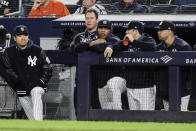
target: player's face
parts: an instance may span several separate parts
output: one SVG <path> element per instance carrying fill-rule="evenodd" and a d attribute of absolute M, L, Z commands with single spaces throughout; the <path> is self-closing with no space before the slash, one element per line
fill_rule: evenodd
<path fill-rule="evenodd" d="M 126 32 L 126 34 L 129 34 L 134 35 L 135 33 L 135 29 L 127 29 Z"/>
<path fill-rule="evenodd" d="M 83 0 L 83 3 L 82 3 L 84 7 L 86 7 L 88 9 L 94 5 L 95 4 L 95 0 Z"/>
<path fill-rule="evenodd" d="M 94 12 L 90 12 L 86 14 L 85 18 L 85 22 L 87 30 L 96 30 L 98 22 L 98 20 L 95 15 Z"/>
<path fill-rule="evenodd" d="M 100 38 L 102 39 L 106 39 L 110 33 L 110 29 L 109 29 L 105 27 L 100 27 L 102 28 L 98 28 L 98 33 Z"/>
<path fill-rule="evenodd" d="M 18 35 L 14 36 L 14 40 L 19 48 L 24 49 L 26 48 L 29 40 L 29 38 L 28 34 L 20 34 L 22 35 Z"/>
<path fill-rule="evenodd" d="M 169 30 L 160 30 L 159 29 L 158 34 L 159 39 L 165 41 L 163 40 L 167 40 L 168 36 L 169 36 L 171 31 Z"/>

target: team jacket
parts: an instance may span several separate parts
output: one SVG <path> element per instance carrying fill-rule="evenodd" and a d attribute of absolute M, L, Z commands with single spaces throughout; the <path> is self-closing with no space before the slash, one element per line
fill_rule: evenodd
<path fill-rule="evenodd" d="M 125 13 L 129 13 L 129 12 L 134 10 L 134 12 L 143 12 L 144 8 L 139 4 L 136 2 L 136 0 L 134 0 L 134 2 L 131 4 L 127 6 L 125 4 L 123 1 L 124 0 L 122 0 L 119 2 L 114 3 L 114 7 L 115 5 L 121 12 Z"/>
<path fill-rule="evenodd" d="M 94 45 L 90 48 L 92 52 L 93 51 L 97 53 L 103 53 L 108 46 L 113 45 L 118 42 L 120 41 L 119 37 L 115 36 L 112 32 L 113 32 L 113 28 L 111 28 L 110 33 L 106 39 L 106 42 L 104 43 L 102 43 Z"/>
<path fill-rule="evenodd" d="M 30 40 L 29 39 L 28 45 L 26 49 L 22 50 L 15 45 L 10 47 L 6 49 L 2 56 L 4 65 L 5 68 L 10 80 L 11 80 L 13 85 L 12 88 L 18 93 L 16 94 L 21 94 L 25 95 L 30 93 L 31 89 L 35 87 L 35 86 L 39 86 L 43 88 L 46 88 L 46 84 L 51 77 L 52 75 L 52 68 L 50 64 L 50 62 L 48 58 L 42 49 L 36 45 Z"/>
<path fill-rule="evenodd" d="M 127 87 L 130 88 L 146 88 L 151 87 L 155 84 L 153 76 L 153 68 L 151 67 L 145 67 L 145 68 L 134 66 L 122 66 L 118 68 L 120 69 L 113 69 L 114 73 L 110 73 L 114 76 L 119 76 L 125 78 L 127 81 Z M 154 39 L 147 34 L 144 33 L 138 40 L 134 40 L 133 42 L 128 44 L 128 46 L 124 46 L 122 40 L 117 43 L 118 44 L 110 45 L 110 47 L 114 49 L 112 50 L 116 53 L 122 51 L 131 51 L 129 52 L 138 51 L 155 51 L 156 49 L 156 43 Z M 111 69 L 117 67 L 110 67 Z"/>
<path fill-rule="evenodd" d="M 113 47 L 114 52 L 125 51 L 155 51 L 156 49 L 156 43 L 154 39 L 152 37 L 145 33 L 143 33 L 141 37 L 137 40 L 135 40 L 131 43 L 128 44 L 128 46 L 124 46 L 123 44 L 123 40 L 120 41 L 116 44 L 110 46 L 112 49 Z"/>
<path fill-rule="evenodd" d="M 168 48 L 166 45 L 164 41 L 163 41 L 158 45 L 157 46 L 157 51 L 167 51 L 171 52 L 180 51 L 191 51 L 192 49 L 190 45 L 188 43 L 181 39 L 176 36 L 175 35 L 175 39 L 173 43 Z M 181 96 L 185 96 L 189 94 L 192 87 L 191 82 L 192 77 L 191 74 L 192 73 L 191 68 L 187 68 L 183 67 L 181 69 L 182 76 L 181 74 Z M 168 82 L 167 75 L 168 77 L 167 70 L 167 69 L 163 68 L 165 69 L 161 69 L 160 74 L 157 78 L 159 79 L 155 80 L 158 82 L 157 85 L 161 89 L 162 93 L 164 99 L 168 99 Z"/>
<path fill-rule="evenodd" d="M 88 51 L 90 49 L 89 44 L 90 42 L 95 40 L 98 39 L 98 36 L 96 31 L 91 33 L 89 33 L 86 29 L 84 32 L 80 33 L 75 36 L 73 41 L 72 42 L 70 46 L 71 52 L 78 53 L 80 53 L 84 51 Z"/>
<path fill-rule="evenodd" d="M 175 39 L 171 46 L 167 47 L 164 41 L 163 41 L 158 45 L 157 46 L 157 50 L 160 51 L 191 51 L 192 49 L 190 45 L 188 43 L 181 39 L 176 36 L 175 35 Z"/>

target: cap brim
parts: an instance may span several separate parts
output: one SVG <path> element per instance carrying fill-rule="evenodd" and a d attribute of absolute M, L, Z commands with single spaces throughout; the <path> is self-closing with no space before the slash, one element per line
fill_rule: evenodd
<path fill-rule="evenodd" d="M 98 28 L 106 28 L 111 29 L 111 27 L 105 26 L 98 26 Z"/>
<path fill-rule="evenodd" d="M 28 33 L 18 33 L 14 35 L 21 35 L 25 34 L 28 35 Z"/>

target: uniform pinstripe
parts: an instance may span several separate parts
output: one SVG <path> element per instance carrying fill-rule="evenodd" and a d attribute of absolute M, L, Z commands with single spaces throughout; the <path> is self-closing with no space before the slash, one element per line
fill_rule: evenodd
<path fill-rule="evenodd" d="M 186 95 L 188 96 L 181 97 L 181 111 L 188 111 L 188 106 L 190 98 L 190 95 Z M 167 111 L 169 111 L 169 102 L 167 100 L 163 100 L 164 109 Z"/>
<path fill-rule="evenodd" d="M 43 120 L 43 106 L 42 97 L 44 93 L 44 89 L 40 87 L 34 87 L 31 91 L 31 96 L 29 96 L 19 97 L 19 100 L 29 120 Z"/>
<path fill-rule="evenodd" d="M 128 99 L 129 107 L 130 110 L 154 110 L 155 108 L 155 102 L 156 90 L 156 86 L 146 88 L 138 89 L 131 89 L 126 87 L 126 81 L 124 78 L 120 77 L 114 77 L 110 79 L 109 79 L 106 85 L 102 88 L 98 89 L 99 95 L 99 99 L 101 106 L 102 109 L 107 109 L 122 110 L 121 93 L 127 91 L 127 95 Z"/>

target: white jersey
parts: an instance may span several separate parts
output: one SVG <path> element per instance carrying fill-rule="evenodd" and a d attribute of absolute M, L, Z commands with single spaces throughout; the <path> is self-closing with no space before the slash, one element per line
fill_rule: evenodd
<path fill-rule="evenodd" d="M 99 4 L 96 4 L 91 7 L 91 8 L 97 10 L 95 11 L 99 12 L 97 13 L 102 15 L 107 14 L 106 10 L 103 6 Z M 75 14 L 84 14 L 85 12 L 86 11 L 84 6 L 83 6 L 79 8 L 75 11 L 74 15 Z"/>

